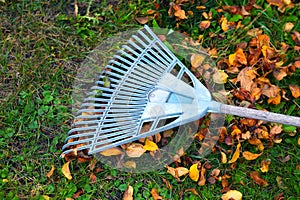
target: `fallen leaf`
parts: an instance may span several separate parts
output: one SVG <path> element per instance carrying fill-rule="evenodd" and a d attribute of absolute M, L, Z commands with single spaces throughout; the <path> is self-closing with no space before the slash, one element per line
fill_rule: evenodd
<path fill-rule="evenodd" d="M 199 26 L 200 26 L 201 31 L 202 31 L 210 27 L 211 22 L 208 20 L 203 20 L 205 21 L 201 21 Z"/>
<path fill-rule="evenodd" d="M 281 96 L 279 93 L 278 95 L 274 97 L 270 97 L 267 102 L 269 103 L 267 104 L 271 104 L 278 105 L 281 101 Z"/>
<path fill-rule="evenodd" d="M 250 176 L 253 181 L 257 184 L 261 186 L 263 186 L 268 185 L 267 181 L 260 177 L 260 176 L 259 172 L 253 171 L 251 173 L 250 171 Z"/>
<path fill-rule="evenodd" d="M 97 179 L 96 175 L 93 173 L 91 173 L 90 178 L 90 183 L 92 184 L 96 183 Z"/>
<path fill-rule="evenodd" d="M 52 176 L 55 170 L 56 169 L 54 165 L 52 165 L 51 168 L 52 169 L 48 172 L 46 176 L 49 178 Z"/>
<path fill-rule="evenodd" d="M 119 148 L 115 147 L 113 148 L 112 148 L 105 150 L 99 153 L 102 155 L 105 156 L 114 156 L 118 155 L 123 154 L 123 150 L 122 152 Z"/>
<path fill-rule="evenodd" d="M 50 200 L 50 197 L 46 195 L 42 195 L 43 199 L 46 200 Z"/>
<path fill-rule="evenodd" d="M 230 54 L 229 57 L 229 63 L 230 65 L 234 65 L 235 63 L 236 58 L 236 54 L 234 53 L 232 54 Z"/>
<path fill-rule="evenodd" d="M 206 181 L 205 177 L 206 171 L 206 167 L 205 169 L 204 165 L 202 165 L 200 173 L 200 177 L 198 183 L 199 186 L 201 186 L 205 185 Z"/>
<path fill-rule="evenodd" d="M 199 54 L 192 54 L 191 59 L 190 57 L 191 61 L 192 70 L 196 70 L 197 68 L 201 66 L 206 57 L 206 56 Z"/>
<path fill-rule="evenodd" d="M 298 139 L 298 145 L 300 145 L 300 136 Z"/>
<path fill-rule="evenodd" d="M 247 141 L 252 145 L 253 145 L 257 146 L 260 151 L 263 151 L 264 150 L 264 146 L 260 139 L 256 138 L 251 138 Z"/>
<path fill-rule="evenodd" d="M 276 181 L 277 183 L 279 188 L 284 189 L 286 189 L 287 188 L 284 183 L 282 179 L 282 177 L 278 176 L 276 177 Z"/>
<path fill-rule="evenodd" d="M 224 163 L 222 164 L 227 163 L 227 155 L 223 152 L 221 150 L 220 154 L 221 152 L 221 162 Z"/>
<path fill-rule="evenodd" d="M 143 155 L 146 151 L 147 150 L 145 150 L 143 145 L 138 143 L 133 143 L 129 145 L 126 149 L 126 153 L 129 157 L 136 158 L 137 158 Z"/>
<path fill-rule="evenodd" d="M 143 25 L 147 23 L 150 19 L 150 17 L 137 17 L 135 18 L 137 22 Z"/>
<path fill-rule="evenodd" d="M 236 190 L 230 190 L 221 196 L 222 200 L 242 200 L 242 195 L 243 197 L 242 193 Z"/>
<path fill-rule="evenodd" d="M 289 88 L 291 92 L 293 97 L 296 98 L 298 98 L 300 95 L 300 88 L 296 85 L 289 85 Z"/>
<path fill-rule="evenodd" d="M 284 197 L 284 193 L 282 192 L 280 193 L 274 197 L 274 200 L 284 200 L 285 198 Z"/>
<path fill-rule="evenodd" d="M 153 142 L 148 139 L 146 139 L 145 144 L 143 147 L 145 150 L 151 151 L 155 151 L 159 149 L 156 143 Z"/>
<path fill-rule="evenodd" d="M 287 72 L 286 74 L 287 70 L 287 68 L 279 68 L 274 70 L 273 71 L 273 76 L 279 81 L 283 79 L 283 78 L 287 76 Z"/>
<path fill-rule="evenodd" d="M 272 85 L 266 84 L 265 83 L 262 89 L 262 94 L 270 98 L 272 97 L 276 97 L 279 93 L 280 92 L 280 88 L 277 86 L 270 84 Z"/>
<path fill-rule="evenodd" d="M 271 160 L 269 159 L 265 160 L 262 160 L 261 163 L 261 167 L 260 168 L 261 172 L 263 172 L 264 173 L 269 171 L 269 165 L 271 164 Z"/>
<path fill-rule="evenodd" d="M 254 83 L 253 79 L 257 78 L 256 77 L 256 73 L 254 69 L 251 68 L 253 67 L 244 67 L 240 72 L 237 77 L 237 82 L 240 82 L 241 88 L 241 89 L 245 89 L 245 90 L 250 92 L 253 87 Z"/>
<path fill-rule="evenodd" d="M 168 180 L 164 178 L 162 178 L 163 182 L 165 183 L 167 188 L 170 190 L 172 189 L 172 187 Z"/>
<path fill-rule="evenodd" d="M 157 189 L 156 188 L 152 188 L 151 193 L 153 199 L 155 200 L 159 200 L 163 199 L 162 196 L 159 195 Z"/>
<path fill-rule="evenodd" d="M 236 148 L 236 150 L 233 155 L 230 161 L 229 162 L 229 163 L 233 163 L 236 162 L 240 155 L 240 151 L 241 145 L 239 142 Z"/>
<path fill-rule="evenodd" d="M 295 64 L 295 67 L 299 69 L 300 67 L 300 61 L 295 61 L 294 66 Z"/>
<path fill-rule="evenodd" d="M 218 73 L 214 73 L 213 75 L 213 79 L 215 83 L 222 84 L 226 83 L 227 81 L 228 76 L 227 73 L 224 72 L 224 70 L 219 70 Z"/>
<path fill-rule="evenodd" d="M 123 164 L 124 167 L 129 168 L 135 169 L 136 167 L 136 163 L 133 161 L 128 161 L 130 160 L 127 161 L 124 163 Z"/>
<path fill-rule="evenodd" d="M 71 161 L 69 161 L 65 163 L 62 168 L 62 172 L 64 175 L 68 180 L 72 180 L 72 176 L 69 168 L 69 165 Z"/>
<path fill-rule="evenodd" d="M 223 16 L 222 15 L 221 22 L 221 27 L 224 32 L 227 32 L 229 28 L 228 24 L 228 20 Z"/>
<path fill-rule="evenodd" d="M 193 194 L 198 196 L 199 195 L 195 188 L 188 188 L 190 189 L 186 189 L 185 192 L 191 192 Z"/>
<path fill-rule="evenodd" d="M 78 189 L 73 195 L 72 197 L 75 199 L 79 198 L 84 192 L 84 190 L 82 189 Z"/>
<path fill-rule="evenodd" d="M 173 8 L 175 12 L 174 11 L 174 16 L 178 17 L 180 19 L 187 19 L 187 17 L 184 10 L 182 10 L 180 6 L 176 5 L 174 5 Z"/>
<path fill-rule="evenodd" d="M 262 153 L 258 154 L 255 154 L 248 151 L 244 151 L 246 152 L 243 152 L 243 157 L 247 160 L 254 160 L 258 158 L 258 157 L 262 155 Z"/>
<path fill-rule="evenodd" d="M 199 175 L 198 165 L 200 164 L 196 163 L 192 165 L 189 170 L 189 176 L 193 181 L 197 182 L 199 178 L 200 173 Z"/>
<path fill-rule="evenodd" d="M 167 168 L 167 172 L 171 174 L 173 177 L 178 178 L 185 175 L 189 173 L 189 170 L 187 168 L 181 167 L 174 168 L 172 167 L 166 166 Z"/>
<path fill-rule="evenodd" d="M 235 58 L 240 64 L 247 65 L 247 60 L 245 55 L 242 49 L 241 48 L 237 48 L 236 52 L 234 53 L 236 54 L 235 57 Z"/>
<path fill-rule="evenodd" d="M 129 185 L 128 186 L 128 187 L 125 191 L 123 196 L 123 200 L 133 200 L 133 187 Z"/>
<path fill-rule="evenodd" d="M 217 178 L 220 174 L 221 170 L 217 168 L 216 168 L 212 170 L 211 175 L 213 177 Z"/>
<path fill-rule="evenodd" d="M 277 135 L 281 133 L 283 129 L 282 130 L 282 125 L 275 125 L 277 126 L 273 126 L 270 130 L 270 135 L 273 136 Z"/>

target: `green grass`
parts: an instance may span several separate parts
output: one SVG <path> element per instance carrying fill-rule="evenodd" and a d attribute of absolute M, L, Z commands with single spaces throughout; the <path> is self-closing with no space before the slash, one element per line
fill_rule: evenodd
<path fill-rule="evenodd" d="M 151 199 L 151 188 L 157 188 L 160 195 L 167 199 L 220 199 L 222 187 L 220 182 L 199 186 L 188 177 L 179 182 L 163 169 L 158 171 L 141 174 L 126 173 L 104 166 L 99 161 L 96 166 L 103 169 L 97 175 L 97 182 L 91 185 L 89 176 L 92 172 L 87 163 L 78 163 L 72 160 L 71 169 L 73 180 L 68 181 L 61 172 L 63 161 L 59 158 L 64 140 L 71 124 L 72 85 L 76 72 L 86 55 L 102 41 L 116 33 L 140 26 L 135 20 L 135 16 L 145 16 L 148 9 L 155 9 L 153 2 L 131 1 L 106 1 L 113 3 L 112 7 L 98 1 L 92 1 L 89 16 L 85 16 L 88 9 L 88 1 L 78 0 L 79 14 L 75 19 L 73 1 L 12 1 L 0 2 L 0 108 L 0 199 L 44 199 L 42 195 L 46 195 L 54 199 L 63 199 L 73 196 L 79 188 L 85 191 L 78 199 L 121 199 L 128 185 L 133 186 L 135 199 Z M 300 135 L 290 136 L 285 132 L 283 142 L 267 147 L 262 156 L 254 161 L 247 161 L 242 158 L 238 160 L 236 168 L 232 169 L 228 164 L 220 164 L 220 153 L 210 154 L 205 159 L 200 159 L 201 163 L 208 162 L 212 165 L 207 174 L 214 168 L 220 168 L 222 174 L 226 173 L 232 176 L 229 180 L 231 187 L 243 193 L 245 199 L 271 199 L 283 192 L 286 199 L 300 199 L 300 171 L 295 168 L 300 162 L 300 155 L 297 140 Z M 203 20 L 202 11 L 196 9 L 197 4 L 184 6 L 181 8 L 194 11 L 194 15 L 176 28 L 176 20 L 167 14 L 169 1 L 156 1 L 161 6 L 157 9 L 161 16 L 157 22 L 161 28 L 174 28 L 179 31 L 186 32 L 196 39 L 200 34 L 204 36 L 203 47 L 217 47 L 220 56 L 217 60 L 223 59 L 235 50 L 236 45 L 242 41 L 250 41 L 245 35 L 247 29 L 231 30 L 223 34 L 217 21 L 223 15 L 214 10 L 218 5 L 243 5 L 247 2 L 240 3 L 229 1 L 208 1 L 205 11 L 213 13 L 212 25 L 209 29 L 201 31 L 198 24 Z M 280 13 L 275 6 L 269 7 L 264 1 L 257 1 L 263 10 L 254 9 L 249 17 L 245 17 L 242 22 L 248 29 L 259 28 L 269 35 L 277 49 L 281 41 L 294 46 L 291 34 L 283 31 L 283 25 L 287 22 L 294 22 L 294 30 L 299 30 L 299 6 Z M 299 112 L 300 98 L 289 101 L 284 101 L 278 106 L 271 106 L 264 103 L 260 106 L 274 111 L 300 116 Z M 262 187 L 254 184 L 249 175 L 250 171 L 259 171 L 260 160 L 271 159 L 270 172 L 260 174 L 270 185 Z M 293 76 L 287 77 L 281 81 L 271 80 L 274 84 L 287 90 L 290 83 L 299 84 L 299 69 Z M 289 49 L 286 62 L 293 62 L 298 53 Z M 45 176 L 53 164 L 57 169 L 50 179 Z M 195 161 L 193 145 L 185 158 L 190 157 Z M 199 196 L 184 191 L 190 188 L 196 188 Z M 237 21 L 238 17 L 227 13 L 226 18 Z M 219 39 L 209 37 L 211 31 L 219 35 Z M 173 189 L 168 189 L 163 179 L 167 179 Z M 290 160 L 283 162 L 282 158 L 290 155 Z M 242 144 L 245 149 L 253 147 Z M 226 85 L 226 89 L 232 89 L 231 85 Z M 284 184 L 277 183 L 280 178 Z M 152 20 L 147 23 L 152 26 Z"/>

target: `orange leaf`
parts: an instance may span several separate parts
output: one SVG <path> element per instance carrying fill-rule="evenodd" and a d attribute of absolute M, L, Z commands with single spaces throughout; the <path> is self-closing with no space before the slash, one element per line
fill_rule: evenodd
<path fill-rule="evenodd" d="M 241 88 L 246 90 L 250 92 L 253 87 L 254 84 L 253 79 L 255 79 L 256 75 L 255 69 L 254 71 L 252 68 L 253 67 L 247 67 L 243 68 L 240 72 L 237 77 L 237 81 L 240 82 Z"/>
<path fill-rule="evenodd" d="M 101 152 L 100 153 L 101 155 L 106 156 L 114 156 L 119 155 L 124 153 L 119 149 L 120 148 L 114 147 L 109 149 L 108 149 Z"/>
<path fill-rule="evenodd" d="M 153 199 L 155 200 L 159 200 L 163 199 L 158 193 L 157 189 L 156 188 L 152 188 L 151 193 Z"/>
<path fill-rule="evenodd" d="M 221 196 L 222 200 L 242 200 L 242 195 L 243 197 L 242 193 L 236 190 L 230 190 Z"/>
<path fill-rule="evenodd" d="M 243 152 L 243 157 L 247 160 L 254 160 L 258 158 L 258 157 L 262 155 L 262 153 L 258 154 L 255 154 L 248 151 L 244 151 L 246 152 Z"/>
<path fill-rule="evenodd" d="M 178 178 L 189 173 L 189 170 L 187 168 L 181 167 L 174 168 L 172 167 L 166 166 L 168 170 L 167 169 L 168 174 L 169 172 L 173 177 Z"/>
<path fill-rule="evenodd" d="M 65 163 L 62 168 L 62 172 L 64 175 L 68 180 L 72 180 L 72 176 L 69 168 L 69 163 L 72 161 L 69 161 Z"/>
<path fill-rule="evenodd" d="M 143 155 L 146 151 L 143 146 L 142 144 L 137 143 L 133 143 L 129 145 L 126 149 L 126 153 L 129 157 L 133 157 L 136 158 L 142 156 L 142 153 Z"/>
<path fill-rule="evenodd" d="M 92 184 L 96 183 L 97 178 L 95 174 L 93 172 L 90 176 L 90 183 Z"/>
<path fill-rule="evenodd" d="M 173 8 L 175 10 L 174 15 L 180 19 L 187 19 L 187 17 L 184 10 L 181 9 L 180 6 L 176 5 L 174 5 Z"/>
<path fill-rule="evenodd" d="M 260 139 L 256 138 L 252 138 L 247 141 L 252 145 L 256 145 L 260 151 L 263 151 L 264 150 L 264 146 Z"/>
<path fill-rule="evenodd" d="M 261 167 L 260 168 L 261 172 L 268 172 L 269 168 L 270 163 L 271 165 L 271 160 L 269 159 L 265 160 L 262 160 L 261 163 Z"/>
<path fill-rule="evenodd" d="M 287 76 L 287 72 L 286 74 L 287 68 L 278 68 L 280 69 L 276 69 L 273 71 L 273 75 L 276 79 L 280 81 L 281 80 L 286 76 Z"/>
<path fill-rule="evenodd" d="M 268 104 L 273 103 L 271 104 L 278 105 L 280 103 L 281 99 L 281 95 L 279 93 L 278 95 L 274 97 L 270 97 L 268 100 Z"/>
<path fill-rule="evenodd" d="M 275 125 L 277 126 L 273 126 L 270 131 L 270 135 L 273 135 L 271 136 L 277 135 L 281 133 L 283 129 L 282 130 L 282 125 Z"/>
<path fill-rule="evenodd" d="M 298 145 L 300 145 L 300 136 L 298 139 Z"/>
<path fill-rule="evenodd" d="M 224 32 L 228 31 L 229 27 L 228 24 L 228 20 L 224 17 L 222 17 L 221 20 L 221 27 Z"/>
<path fill-rule="evenodd" d="M 289 85 L 289 90 L 290 88 L 293 97 L 298 98 L 300 95 L 300 88 L 296 85 Z"/>
<path fill-rule="evenodd" d="M 295 61 L 294 65 L 295 65 L 296 68 L 300 68 L 300 61 Z"/>
<path fill-rule="evenodd" d="M 236 53 L 236 58 L 238 62 L 242 64 L 247 65 L 247 60 L 245 55 L 242 49 L 240 48 L 237 49 L 235 55 Z"/>
<path fill-rule="evenodd" d="M 229 162 L 229 163 L 233 163 L 236 162 L 240 155 L 240 151 L 241 145 L 242 144 L 238 143 L 236 150 L 233 155 L 230 161 Z"/>
<path fill-rule="evenodd" d="M 227 155 L 223 152 L 221 150 L 220 154 L 221 152 L 221 162 L 224 163 L 222 164 L 227 163 Z"/>
<path fill-rule="evenodd" d="M 201 186 L 205 185 L 206 179 L 205 180 L 206 168 L 205 169 L 204 165 L 202 165 L 200 173 L 200 177 L 198 183 L 199 186 Z"/>
<path fill-rule="evenodd" d="M 205 21 L 201 21 L 199 27 L 200 25 L 200 28 L 202 31 L 210 27 L 211 22 L 208 20 L 203 20 Z"/>
<path fill-rule="evenodd" d="M 123 200 L 133 200 L 133 187 L 129 185 L 128 186 L 128 187 L 124 193 L 123 198 Z"/>
<path fill-rule="evenodd" d="M 47 174 L 46 176 L 49 178 L 52 176 L 55 170 L 56 169 L 54 165 L 52 165 L 51 169 Z"/>
<path fill-rule="evenodd" d="M 189 175 L 192 180 L 196 182 L 198 181 L 200 173 L 199 175 L 198 164 L 199 163 L 196 163 L 192 165 L 189 170 Z"/>
<path fill-rule="evenodd" d="M 261 186 L 263 186 L 268 185 L 267 181 L 262 178 L 261 178 L 259 173 L 255 171 L 251 171 L 253 172 L 250 172 L 250 176 L 253 181 L 257 184 Z"/>
<path fill-rule="evenodd" d="M 73 198 L 76 199 L 80 197 L 84 192 L 84 190 L 83 189 L 79 189 L 73 194 Z"/>
<path fill-rule="evenodd" d="M 145 144 L 143 147 L 145 150 L 151 151 L 155 151 L 159 149 L 156 143 L 153 142 L 148 139 L 146 139 Z"/>

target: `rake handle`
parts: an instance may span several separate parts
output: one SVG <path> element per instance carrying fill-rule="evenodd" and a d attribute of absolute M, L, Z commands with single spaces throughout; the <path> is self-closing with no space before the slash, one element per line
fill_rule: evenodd
<path fill-rule="evenodd" d="M 251 118 L 258 119 L 271 122 L 275 122 L 277 123 L 290 125 L 300 127 L 300 117 L 289 116 L 281 114 L 270 112 L 258 110 L 246 108 L 235 106 L 223 104 L 221 104 L 220 108 L 220 112 L 226 114 L 230 114 L 248 118 Z"/>

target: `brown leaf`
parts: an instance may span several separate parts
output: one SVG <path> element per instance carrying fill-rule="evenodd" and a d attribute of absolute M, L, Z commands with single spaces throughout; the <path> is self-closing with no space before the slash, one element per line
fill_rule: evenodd
<path fill-rule="evenodd" d="M 173 177 L 178 178 L 185 175 L 189 173 L 189 170 L 187 168 L 181 167 L 174 168 L 172 167 L 166 166 L 168 170 L 167 169 L 168 174 L 169 172 Z"/>
<path fill-rule="evenodd" d="M 92 184 L 96 183 L 97 179 L 97 178 L 94 173 L 91 173 L 90 178 L 90 183 Z"/>
<path fill-rule="evenodd" d="M 129 145 L 126 149 L 126 154 L 130 157 L 136 158 L 141 156 L 147 151 L 145 150 L 143 145 L 138 143 L 133 143 Z"/>
<path fill-rule="evenodd" d="M 200 28 L 202 31 L 210 27 L 211 22 L 208 20 L 203 20 L 205 21 L 201 21 L 199 27 L 200 25 Z"/>
<path fill-rule="evenodd" d="M 128 186 L 128 187 L 124 193 L 123 198 L 123 200 L 133 200 L 133 187 L 129 185 Z"/>
<path fill-rule="evenodd" d="M 122 152 L 118 147 L 115 147 L 108 149 L 101 152 L 100 153 L 101 155 L 106 156 L 114 156 L 118 155 L 123 154 L 123 150 Z"/>
<path fill-rule="evenodd" d="M 272 97 L 276 97 L 279 93 L 280 92 L 280 88 L 274 85 L 265 84 L 262 89 L 262 94 L 270 98 Z"/>
<path fill-rule="evenodd" d="M 271 165 L 271 160 L 269 159 L 265 160 L 262 160 L 261 163 L 261 167 L 260 168 L 261 172 L 264 172 L 262 173 L 267 172 L 268 172 L 269 168 L 270 163 Z"/>
<path fill-rule="evenodd" d="M 124 167 L 134 169 L 136 168 L 136 163 L 133 161 L 127 160 L 129 161 L 127 161 L 124 163 L 123 164 Z"/>
<path fill-rule="evenodd" d="M 217 177 L 219 176 L 221 171 L 219 170 L 221 169 L 216 168 L 212 170 L 211 175 L 211 176 L 216 178 Z"/>
<path fill-rule="evenodd" d="M 273 75 L 278 81 L 282 80 L 286 75 L 287 77 L 287 75 L 286 71 L 287 73 L 287 68 L 278 68 L 274 70 L 273 71 Z"/>
<path fill-rule="evenodd" d="M 298 98 L 300 95 L 300 90 L 299 86 L 295 85 L 289 85 L 289 88 L 291 92 L 293 97 L 296 98 Z"/>
<path fill-rule="evenodd" d="M 150 19 L 147 15 L 146 17 L 137 17 L 135 18 L 137 22 L 143 25 L 147 23 Z"/>
<path fill-rule="evenodd" d="M 258 154 L 255 154 L 248 151 L 244 151 L 246 152 L 243 152 L 243 157 L 247 160 L 254 160 L 258 158 L 258 157 L 262 155 L 262 153 Z"/>
<path fill-rule="evenodd" d="M 275 125 L 277 126 L 273 126 L 270 131 L 270 135 L 273 136 L 277 135 L 281 133 L 283 129 L 282 130 L 282 125 Z"/>
<path fill-rule="evenodd" d="M 283 192 L 279 193 L 276 197 L 275 195 L 274 200 L 284 200 L 285 198 L 284 197 L 284 193 Z"/>
<path fill-rule="evenodd" d="M 72 180 L 72 176 L 69 168 L 69 163 L 72 161 L 69 161 L 65 163 L 62 168 L 62 172 L 64 175 L 68 180 Z"/>
<path fill-rule="evenodd" d="M 163 182 L 165 183 L 167 188 L 170 190 L 172 189 L 172 187 L 168 180 L 164 178 L 162 178 Z"/>
<path fill-rule="evenodd" d="M 84 192 L 84 190 L 83 189 L 79 189 L 73 194 L 73 198 L 76 199 L 80 197 Z"/>
<path fill-rule="evenodd" d="M 295 64 L 295 67 L 299 69 L 300 67 L 300 61 L 295 61 L 294 66 Z"/>
<path fill-rule="evenodd" d="M 158 194 L 158 190 L 156 188 L 152 188 L 151 193 L 153 199 L 155 200 L 159 200 L 164 199 Z"/>
<path fill-rule="evenodd" d="M 242 195 L 243 197 L 242 193 L 236 190 L 230 190 L 221 196 L 222 200 L 242 200 Z"/>
<path fill-rule="evenodd" d="M 188 188 L 190 189 L 186 189 L 185 192 L 190 192 L 195 195 L 198 196 L 199 195 L 195 188 Z"/>
<path fill-rule="evenodd" d="M 239 142 L 236 148 L 236 150 L 233 155 L 230 161 L 229 162 L 229 163 L 233 163 L 236 162 L 240 155 L 240 151 L 241 145 Z"/>
<path fill-rule="evenodd" d="M 256 77 L 256 73 L 255 70 L 252 69 L 252 67 L 246 67 L 242 69 L 238 75 L 237 80 L 239 83 L 240 81 L 241 88 L 246 90 L 250 92 L 253 87 L 254 83 L 253 79 Z"/>
<path fill-rule="evenodd" d="M 206 181 L 205 174 L 206 174 L 206 170 L 204 166 L 205 165 L 202 165 L 200 173 L 200 177 L 198 183 L 199 186 L 201 186 L 205 185 Z"/>
<path fill-rule="evenodd" d="M 259 172 L 253 171 L 251 173 L 250 171 L 250 176 L 253 181 L 257 184 L 261 186 L 263 186 L 268 185 L 267 181 L 260 177 L 260 176 Z"/>
<path fill-rule="evenodd" d="M 54 165 L 52 165 L 51 168 L 52 169 L 48 172 L 46 176 L 49 178 L 52 176 L 55 170 L 56 169 Z"/>
<path fill-rule="evenodd" d="M 245 55 L 242 49 L 241 48 L 237 48 L 236 53 L 235 51 L 236 56 L 236 60 L 240 63 L 246 65 L 247 65 L 247 60 Z"/>
<path fill-rule="evenodd" d="M 191 59 L 192 70 L 194 70 L 201 66 L 206 57 L 206 56 L 199 54 L 192 54 Z"/>

